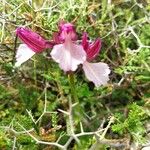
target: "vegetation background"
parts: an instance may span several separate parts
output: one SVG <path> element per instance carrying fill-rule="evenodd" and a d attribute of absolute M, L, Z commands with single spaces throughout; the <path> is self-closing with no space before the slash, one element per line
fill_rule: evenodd
<path fill-rule="evenodd" d="M 149 146 L 150 138 L 150 69 L 150 1 L 148 0 L 54 0 L 0 0 L 0 150 L 55 150 L 59 149 L 88 150 L 117 150 L 130 149 L 134 150 L 143 149 Z M 41 54 L 37 55 L 27 62 L 22 65 L 19 69 L 14 70 L 13 66 L 15 58 L 16 49 L 21 42 L 16 38 L 15 31 L 18 26 L 25 26 L 30 28 L 49 40 L 52 38 L 52 33 L 57 30 L 57 24 L 62 19 L 72 22 L 75 26 L 80 37 L 83 31 L 88 32 L 90 39 L 93 40 L 99 36 L 102 41 L 102 49 L 96 61 L 108 63 L 111 69 L 110 80 L 107 86 L 95 89 L 93 84 L 87 81 L 81 69 L 75 73 L 76 92 L 80 102 L 75 106 L 69 102 L 70 94 L 70 89 L 67 76 L 59 68 L 57 64 L 52 61 L 49 54 L 51 50 L 49 48 Z"/>

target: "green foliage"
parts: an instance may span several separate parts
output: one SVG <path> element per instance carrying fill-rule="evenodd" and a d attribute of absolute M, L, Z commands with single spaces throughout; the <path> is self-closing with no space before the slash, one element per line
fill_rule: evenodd
<path fill-rule="evenodd" d="M 89 146 L 93 143 L 93 139 L 89 138 L 91 137 L 86 136 L 84 137 L 82 137 L 80 141 L 82 143 L 79 145 L 74 145 L 76 146 L 72 149 L 77 150 L 82 149 L 83 150 L 87 150 Z"/>
<path fill-rule="evenodd" d="M 4 98 L 5 100 L 10 97 L 11 94 L 5 89 L 6 88 L 1 85 L 0 86 L 0 94 L 1 92 L 0 98 L 1 102 Z"/>
<path fill-rule="evenodd" d="M 90 90 L 87 84 L 84 84 L 80 85 L 77 89 L 77 93 L 78 97 L 84 99 L 82 98 L 87 98 L 93 96 L 93 92 L 91 91 Z"/>
<path fill-rule="evenodd" d="M 17 137 L 18 145 L 18 146 L 20 149 L 27 150 L 32 148 L 33 150 L 37 150 L 38 146 L 36 145 L 34 140 L 30 137 L 26 135 L 22 136 L 24 135 L 21 135 Z"/>
<path fill-rule="evenodd" d="M 131 105 L 129 105 L 128 110 L 129 108 L 128 112 L 129 110 L 128 115 L 126 119 L 123 114 L 118 113 L 114 116 L 116 116 L 116 122 L 112 127 L 113 132 L 115 132 L 121 134 L 121 135 L 126 134 L 129 132 L 133 137 L 134 138 L 136 138 L 134 139 L 139 141 L 137 142 L 143 142 L 144 139 L 143 136 L 146 131 L 144 125 L 144 119 L 145 121 L 147 117 L 148 117 L 143 108 L 140 106 L 134 103 Z"/>
<path fill-rule="evenodd" d="M 8 138 L 8 134 L 7 136 L 3 131 L 3 130 L 0 129 L 0 149 L 4 149 L 8 150 L 11 149 L 13 142 L 12 140 Z"/>
<path fill-rule="evenodd" d="M 33 88 L 27 88 L 29 89 L 22 87 L 24 86 L 20 86 L 19 89 L 19 95 L 21 100 L 25 106 L 26 109 L 27 107 L 29 110 L 34 108 L 32 107 L 36 107 L 37 101 L 37 99 L 39 95 L 36 90 L 35 92 Z"/>

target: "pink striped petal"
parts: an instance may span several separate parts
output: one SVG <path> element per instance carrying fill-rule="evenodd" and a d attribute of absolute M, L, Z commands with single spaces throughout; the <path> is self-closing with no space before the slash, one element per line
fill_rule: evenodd
<path fill-rule="evenodd" d="M 108 76 L 110 72 L 110 70 L 107 64 L 105 63 L 100 62 L 98 63 L 90 63 L 86 61 L 83 64 L 83 69 L 86 76 L 88 80 L 93 82 L 94 83 L 96 87 L 100 87 L 99 86 L 107 84 L 107 83 L 109 80 L 109 76 Z"/>
<path fill-rule="evenodd" d="M 33 32 L 30 30 L 26 28 L 20 27 L 21 28 L 17 28 L 16 33 L 20 39 L 34 51 L 37 53 L 41 52 L 46 48 L 52 47 L 52 46 L 46 43 L 48 42 L 44 39 L 38 34 L 34 32 Z"/>
<path fill-rule="evenodd" d="M 85 51 L 87 52 L 88 48 L 89 48 L 88 35 L 86 32 L 84 32 L 82 38 L 82 45 Z"/>
<path fill-rule="evenodd" d="M 82 46 L 74 44 L 71 40 L 65 40 L 67 41 L 63 44 L 59 44 L 54 46 L 52 52 L 51 50 L 51 55 L 54 60 L 58 63 L 59 63 L 60 68 L 66 72 L 69 71 L 75 71 L 77 69 L 78 65 L 83 63 L 86 59 L 86 54 L 82 47 Z"/>
<path fill-rule="evenodd" d="M 16 53 L 16 60 L 15 67 L 18 67 L 23 63 L 32 57 L 35 53 L 32 49 L 31 49 L 25 44 L 21 44 L 18 48 L 17 52 Z"/>
<path fill-rule="evenodd" d="M 88 34 L 85 32 L 84 31 L 82 38 L 82 45 L 87 55 L 87 60 L 90 61 L 92 60 L 98 55 L 101 48 L 101 40 L 99 38 L 94 41 L 94 42 L 90 44 L 88 40 Z"/>
<path fill-rule="evenodd" d="M 91 44 L 90 44 L 89 48 L 87 52 L 87 58 L 88 60 L 92 60 L 98 55 L 101 48 L 101 40 L 100 39 L 96 39 L 96 41 Z"/>

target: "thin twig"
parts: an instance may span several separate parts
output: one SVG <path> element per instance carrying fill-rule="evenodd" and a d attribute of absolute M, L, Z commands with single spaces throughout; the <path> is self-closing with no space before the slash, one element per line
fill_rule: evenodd
<path fill-rule="evenodd" d="M 16 148 L 16 137 L 14 137 L 13 145 L 12 150 L 15 150 Z"/>
<path fill-rule="evenodd" d="M 56 146 L 59 148 L 63 149 L 64 150 L 64 146 L 55 142 L 47 142 L 39 140 L 29 132 L 20 124 L 17 122 L 18 125 L 28 134 L 31 138 L 37 142 L 37 144 L 51 145 Z"/>

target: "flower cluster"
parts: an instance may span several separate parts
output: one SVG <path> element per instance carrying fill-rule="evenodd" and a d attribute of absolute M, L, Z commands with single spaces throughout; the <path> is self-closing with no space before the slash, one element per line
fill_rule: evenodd
<path fill-rule="evenodd" d="M 105 63 L 100 62 L 96 63 L 92 63 L 89 61 L 91 61 L 98 55 L 101 48 L 101 41 L 100 39 L 96 39 L 95 41 L 91 43 L 88 41 L 88 37 L 87 33 L 83 33 L 82 40 L 83 41 L 79 44 L 77 40 L 78 40 L 77 34 L 73 24 L 61 22 L 59 25 L 59 31 L 55 33 L 54 32 L 53 38 L 50 42 L 42 38 L 41 36 L 34 32 L 26 28 L 17 28 L 16 33 L 18 37 L 22 40 L 24 44 L 21 44 L 18 48 L 16 55 L 16 60 L 15 67 L 18 67 L 23 63 L 32 57 L 34 54 L 39 53 L 43 51 L 47 48 L 52 48 L 52 50 L 50 54 L 54 61 L 58 63 L 60 68 L 65 72 L 71 71 L 75 71 L 78 67 L 81 63 L 83 67 L 83 70 L 88 80 L 93 82 L 95 85 L 97 87 L 101 85 L 105 85 L 109 79 L 108 74 L 109 76 L 110 70 L 107 64 Z"/>

